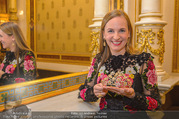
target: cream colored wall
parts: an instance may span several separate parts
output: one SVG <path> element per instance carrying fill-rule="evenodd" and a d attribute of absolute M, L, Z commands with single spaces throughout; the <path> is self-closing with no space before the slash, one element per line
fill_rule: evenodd
<path fill-rule="evenodd" d="M 163 1 L 162 6 L 163 4 L 162 12 L 163 10 L 163 20 L 167 22 L 167 24 L 164 28 L 165 32 L 164 36 L 165 42 L 165 50 L 164 59 L 163 68 L 167 73 L 171 74 L 172 72 L 172 65 L 173 49 L 173 32 L 174 26 L 173 28 L 174 18 L 174 12 L 175 4 L 175 0 L 161 0 Z"/>

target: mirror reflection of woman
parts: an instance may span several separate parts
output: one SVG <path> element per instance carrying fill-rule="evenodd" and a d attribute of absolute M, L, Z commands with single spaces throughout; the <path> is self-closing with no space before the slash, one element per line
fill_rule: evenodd
<path fill-rule="evenodd" d="M 4 59 L 0 66 L 0 85 L 3 85 L 17 83 L 21 82 L 30 81 L 36 79 L 37 72 L 36 65 L 36 61 L 35 56 L 33 52 L 28 46 L 21 30 L 17 24 L 13 22 L 7 22 L 0 25 L 0 41 L 2 44 L 3 48 L 7 49 L 5 58 Z"/>
<path fill-rule="evenodd" d="M 132 37 L 133 33 L 131 23 L 129 18 L 126 13 L 121 10 L 113 10 L 105 15 L 102 22 L 101 26 L 100 39 L 100 53 L 95 56 L 92 62 L 85 84 L 80 86 L 79 98 L 82 98 L 84 101 L 91 102 L 97 101 L 100 97 L 100 110 L 103 111 L 119 110 L 126 111 L 153 110 L 159 109 L 161 104 L 160 97 L 157 84 L 157 78 L 155 68 L 153 61 L 153 56 L 149 53 L 140 53 L 132 47 Z"/>

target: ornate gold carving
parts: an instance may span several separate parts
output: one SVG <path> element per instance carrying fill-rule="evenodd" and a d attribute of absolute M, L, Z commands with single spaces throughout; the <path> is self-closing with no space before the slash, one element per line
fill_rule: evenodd
<path fill-rule="evenodd" d="M 99 38 L 99 31 L 97 32 L 93 32 L 90 34 L 91 38 L 91 45 L 89 49 L 90 52 L 93 52 L 93 54 L 91 55 L 95 56 L 97 54 L 99 46 L 98 40 Z"/>
<path fill-rule="evenodd" d="M 147 30 L 141 29 L 140 32 L 138 28 L 137 31 L 137 37 L 136 48 L 139 44 L 140 46 L 139 50 L 142 52 L 143 51 L 147 52 L 147 49 L 152 53 L 155 55 L 158 55 L 159 57 L 159 61 L 162 65 L 163 61 L 163 58 L 165 50 L 165 45 L 163 36 L 164 32 L 163 28 L 162 30 L 161 28 L 157 33 L 157 38 L 158 40 L 157 45 L 159 45 L 158 49 L 152 48 L 151 44 L 152 45 L 155 44 L 154 41 L 156 34 L 156 33 L 151 30 L 153 29 L 149 29 Z"/>

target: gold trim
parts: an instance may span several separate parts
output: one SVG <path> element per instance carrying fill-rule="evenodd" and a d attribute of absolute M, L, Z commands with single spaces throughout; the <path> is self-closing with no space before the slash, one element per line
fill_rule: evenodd
<path fill-rule="evenodd" d="M 157 34 L 156 33 L 151 30 L 153 29 L 147 29 L 149 30 L 141 29 L 140 32 L 138 28 L 136 33 L 137 35 L 137 40 L 135 45 L 137 45 L 134 47 L 138 47 L 139 44 L 140 46 L 141 47 L 137 49 L 140 49 L 138 50 L 142 52 L 144 49 L 144 52 L 148 52 L 146 51 L 148 50 L 155 55 L 158 55 L 159 57 L 159 61 L 162 65 L 163 62 L 165 49 L 165 44 L 163 36 L 164 35 L 164 31 L 165 30 L 161 29 L 157 32 Z M 152 46 L 150 45 L 154 44 L 154 43 L 153 39 L 154 40 L 156 35 L 157 35 L 158 43 L 157 41 L 157 45 L 159 45 L 159 48 L 157 49 L 152 48 Z"/>
<path fill-rule="evenodd" d="M 93 32 L 95 31 L 91 32 L 90 37 L 91 35 L 91 45 L 89 49 L 89 51 L 93 53 L 92 56 L 94 56 L 98 53 L 99 45 L 98 41 L 100 32 L 99 31 L 97 32 Z"/>
<path fill-rule="evenodd" d="M 174 30 L 173 34 L 174 36 L 173 43 L 173 57 L 172 68 L 172 72 L 179 73 L 179 62 L 178 64 L 179 56 L 179 49 L 178 51 L 179 47 L 179 1 L 177 0 L 175 0 L 175 10 L 174 8 L 175 13 L 174 16 L 175 14 L 174 19 L 174 29 L 173 32 Z"/>

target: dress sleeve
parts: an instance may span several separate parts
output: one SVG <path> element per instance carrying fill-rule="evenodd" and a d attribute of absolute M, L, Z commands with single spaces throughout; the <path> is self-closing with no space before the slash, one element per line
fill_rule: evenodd
<path fill-rule="evenodd" d="M 37 70 L 36 67 L 36 60 L 34 55 L 33 52 L 29 51 L 30 52 L 26 52 L 22 61 L 20 65 L 20 72 L 22 77 L 27 81 L 33 80 L 36 79 Z"/>
<path fill-rule="evenodd" d="M 12 64 L 14 63 L 8 65 L 5 70 L 5 73 L 2 75 L 1 80 L 2 83 L 5 84 L 19 83 L 22 82 L 32 80 L 36 78 L 36 63 L 34 54 L 30 51 L 28 51 L 28 53 L 27 51 L 20 62 L 19 67 L 19 75 L 17 75 L 17 68 L 16 64 Z"/>
<path fill-rule="evenodd" d="M 160 96 L 157 84 L 157 77 L 154 63 L 153 62 L 153 58 L 151 55 L 146 62 L 144 62 L 142 71 L 141 76 L 143 87 L 143 93 L 135 92 L 135 97 L 132 99 L 125 97 L 124 102 L 126 105 L 126 107 L 139 110 L 155 110 L 159 109 L 161 105 Z"/>
<path fill-rule="evenodd" d="M 94 102 L 98 100 L 98 99 L 95 95 L 93 91 L 93 89 L 95 82 L 96 78 L 97 66 L 98 68 L 97 58 L 95 57 L 92 61 L 92 65 L 91 63 L 90 69 L 88 73 L 87 79 L 85 81 L 84 85 L 81 85 L 79 88 L 80 92 L 79 93 L 78 98 L 80 98 L 87 102 Z"/>

